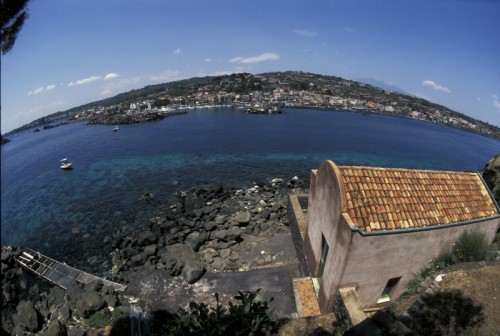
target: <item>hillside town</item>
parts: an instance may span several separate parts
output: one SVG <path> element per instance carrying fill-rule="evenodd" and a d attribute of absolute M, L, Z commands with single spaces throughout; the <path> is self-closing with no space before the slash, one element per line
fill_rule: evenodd
<path fill-rule="evenodd" d="M 98 102 L 43 118 L 25 126 L 35 127 L 63 120 L 71 121 L 86 121 L 90 124 L 123 124 L 159 120 L 174 114 L 185 113 L 190 109 L 220 106 L 235 107 L 251 113 L 279 113 L 284 108 L 305 108 L 344 111 L 356 111 L 368 115 L 374 113 L 416 119 L 449 126 L 489 136 L 500 138 L 500 128 L 453 111 L 447 108 L 416 97 L 337 77 L 319 75 L 303 72 L 290 71 L 256 75 L 242 73 L 213 77 L 196 78 L 175 82 L 150 86 Z"/>

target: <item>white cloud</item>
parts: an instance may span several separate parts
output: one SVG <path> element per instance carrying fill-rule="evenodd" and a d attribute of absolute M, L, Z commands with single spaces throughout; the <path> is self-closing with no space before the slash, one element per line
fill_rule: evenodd
<path fill-rule="evenodd" d="M 106 85 L 105 86 L 101 92 L 101 95 L 108 95 L 112 93 L 112 92 L 116 92 L 123 89 L 124 88 L 131 87 L 132 85 L 144 80 L 146 78 L 143 76 L 139 76 L 135 77 L 123 78 L 115 82 L 110 82 Z"/>
<path fill-rule="evenodd" d="M 451 93 L 451 91 L 446 87 L 440 85 L 431 80 L 424 80 L 421 85 L 424 87 L 429 87 L 435 90 L 447 93 Z"/>
<path fill-rule="evenodd" d="M 105 75 L 104 80 L 108 80 L 117 78 L 120 76 L 116 73 L 109 73 Z"/>
<path fill-rule="evenodd" d="M 206 57 L 205 62 L 212 62 L 212 59 L 211 58 L 207 58 Z"/>
<path fill-rule="evenodd" d="M 232 63 L 245 64 L 251 64 L 266 61 L 274 60 L 278 60 L 280 58 L 276 53 L 268 52 L 267 52 L 260 55 L 251 57 L 244 58 L 242 57 L 237 57 L 230 60 L 228 61 Z"/>
<path fill-rule="evenodd" d="M 500 100 L 500 99 L 496 94 L 492 94 L 490 95 L 492 99 L 496 100 Z"/>
<path fill-rule="evenodd" d="M 71 87 L 77 85 L 82 85 L 87 84 L 100 79 L 102 77 L 98 76 L 93 76 L 86 78 L 72 82 L 68 83 L 68 86 Z"/>
<path fill-rule="evenodd" d="M 44 87 L 40 87 L 36 89 L 33 91 L 33 94 L 38 94 L 44 92 L 45 87 L 44 89 Z"/>
<path fill-rule="evenodd" d="M 167 70 L 160 74 L 150 76 L 150 79 L 154 81 L 158 81 L 165 82 L 172 81 L 178 79 L 179 79 L 180 71 L 178 70 Z"/>
<path fill-rule="evenodd" d="M 28 92 L 28 95 L 33 95 L 38 94 L 52 90 L 56 88 L 56 86 L 55 84 L 51 84 L 44 87 L 40 87 L 34 90 Z"/>
<path fill-rule="evenodd" d="M 172 52 L 173 55 L 177 55 L 181 54 L 182 50 L 181 52 L 181 49 L 178 48 L 176 49 Z"/>
<path fill-rule="evenodd" d="M 342 30 L 348 33 L 353 34 L 354 32 L 354 30 L 352 28 L 348 27 L 342 27 Z"/>
<path fill-rule="evenodd" d="M 299 29 L 294 29 L 293 32 L 298 35 L 305 37 L 316 37 L 318 35 L 316 31 L 311 31 Z"/>

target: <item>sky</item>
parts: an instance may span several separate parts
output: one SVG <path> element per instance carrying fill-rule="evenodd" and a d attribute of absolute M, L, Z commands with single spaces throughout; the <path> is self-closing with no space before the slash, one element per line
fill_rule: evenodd
<path fill-rule="evenodd" d="M 265 72 L 295 70 L 335 76 L 353 80 L 371 78 L 399 87 L 405 91 L 500 127 L 500 1 L 489 0 L 272 0 L 32 0 L 28 5 L 29 15 L 12 50 L 1 58 L 1 132 L 5 133 L 41 117 L 148 85 L 201 76 L 246 72 L 257 74 Z"/>

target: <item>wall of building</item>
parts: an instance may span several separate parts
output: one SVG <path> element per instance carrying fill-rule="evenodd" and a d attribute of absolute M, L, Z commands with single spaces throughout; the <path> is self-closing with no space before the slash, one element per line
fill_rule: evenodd
<path fill-rule="evenodd" d="M 441 251 L 455 242 L 461 233 L 465 230 L 484 232 L 491 243 L 494 238 L 500 218 L 476 223 L 433 230 L 376 236 L 361 236 L 358 232 L 354 234 L 347 258 L 345 267 L 339 287 L 356 285 L 359 299 L 364 308 L 377 307 L 377 302 L 389 279 L 401 277 L 391 296 L 391 300 L 395 299 L 405 291 L 405 284 Z M 332 297 L 335 292 L 331 292 Z"/>
<path fill-rule="evenodd" d="M 346 259 L 348 248 L 352 234 L 350 229 L 342 215 L 341 202 L 344 193 L 339 189 L 342 187 L 338 182 L 339 173 L 336 167 L 329 161 L 325 161 L 321 165 L 318 171 L 311 174 L 311 179 L 309 196 L 308 217 L 308 224 L 305 237 L 304 246 L 306 257 L 312 277 L 317 275 L 321 254 L 322 233 L 329 244 L 329 250 L 323 274 L 323 278 L 318 296 L 318 300 L 320 308 L 323 313 L 331 311 L 334 303 L 333 296 L 340 281 Z"/>
<path fill-rule="evenodd" d="M 287 211 L 287 217 L 289 221 L 289 226 L 299 262 L 301 267 L 301 277 L 310 276 L 309 267 L 308 267 L 304 251 L 304 238 L 305 232 L 307 228 L 307 222 L 305 218 L 304 214 L 299 201 L 298 195 L 291 193 L 288 198 Z"/>

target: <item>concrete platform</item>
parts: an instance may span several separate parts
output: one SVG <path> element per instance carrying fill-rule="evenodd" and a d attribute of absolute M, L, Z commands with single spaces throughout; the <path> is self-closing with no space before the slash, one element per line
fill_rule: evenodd
<path fill-rule="evenodd" d="M 308 277 L 306 278 L 297 278 L 293 279 L 293 285 L 297 310 L 298 317 L 304 317 L 317 316 L 321 315 L 321 314 L 312 279 Z"/>

